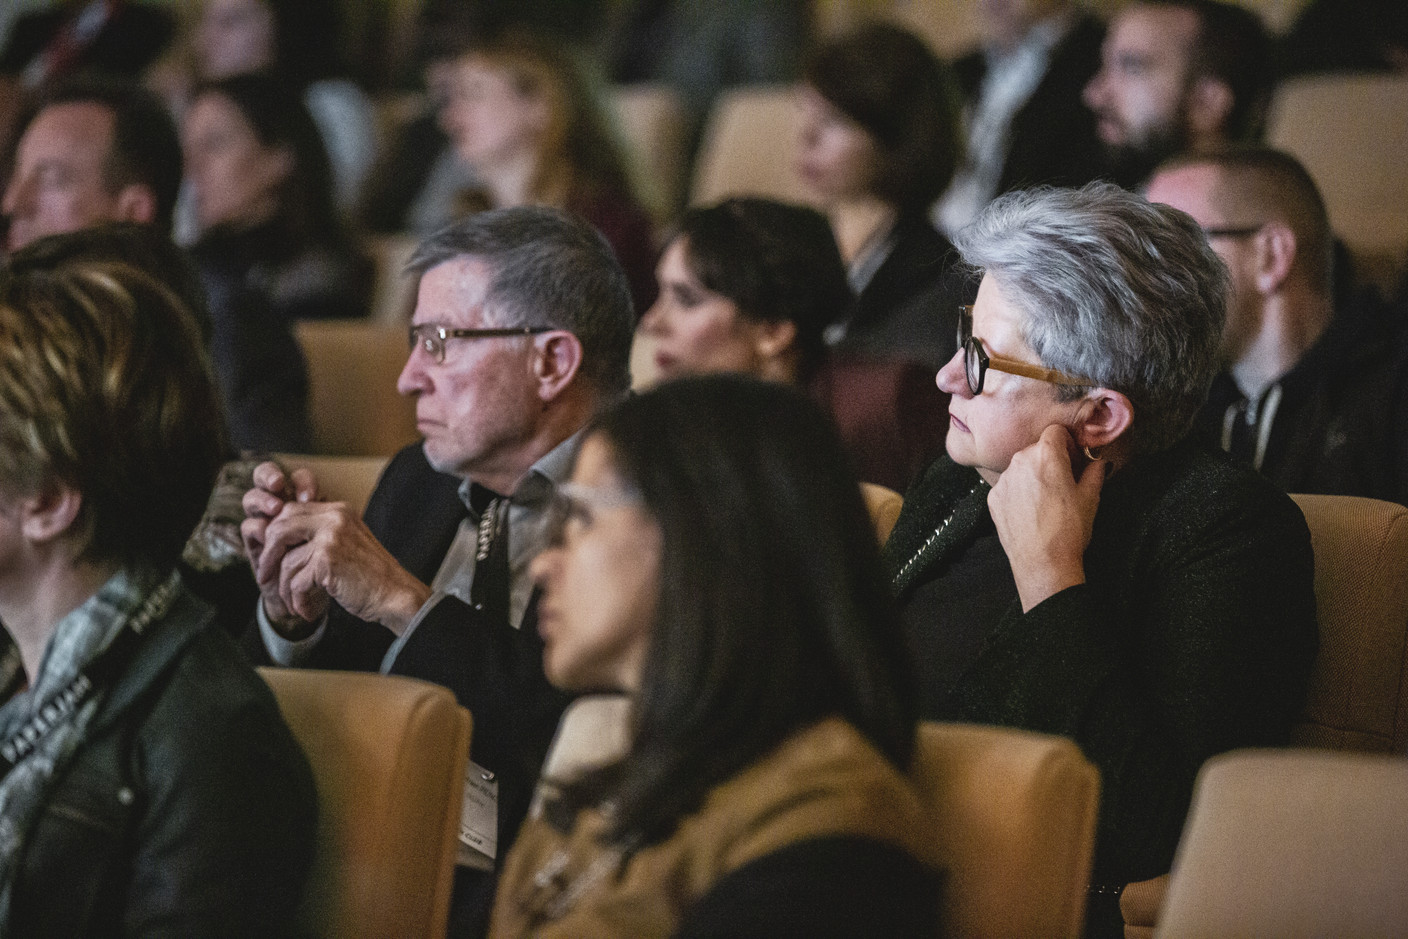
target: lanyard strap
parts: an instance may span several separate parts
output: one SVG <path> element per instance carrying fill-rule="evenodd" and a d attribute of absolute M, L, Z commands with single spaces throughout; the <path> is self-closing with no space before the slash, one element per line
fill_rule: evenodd
<path fill-rule="evenodd" d="M 119 633 L 89 666 L 78 674 L 67 686 L 50 696 L 19 729 L 0 745 L 0 778 L 4 777 L 21 761 L 31 754 L 40 742 L 56 727 L 67 720 L 96 690 L 117 676 L 133 655 L 144 632 L 151 623 L 166 613 L 180 586 L 179 574 L 175 571 L 153 591 Z"/>

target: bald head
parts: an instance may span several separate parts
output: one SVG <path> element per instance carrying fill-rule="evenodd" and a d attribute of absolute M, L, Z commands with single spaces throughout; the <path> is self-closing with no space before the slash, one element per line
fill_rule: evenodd
<path fill-rule="evenodd" d="M 1309 172 L 1293 157 L 1281 151 L 1260 147 L 1233 147 L 1211 152 L 1178 157 L 1161 165 L 1149 185 L 1150 200 L 1167 201 L 1156 197 L 1168 192 L 1170 180 L 1192 181 L 1193 188 L 1201 189 L 1208 206 L 1219 215 L 1221 224 L 1210 224 L 1195 211 L 1185 208 L 1206 227 L 1247 227 L 1277 221 L 1287 226 L 1295 236 L 1296 256 L 1293 267 L 1320 293 L 1330 294 L 1332 236 L 1324 202 Z"/>

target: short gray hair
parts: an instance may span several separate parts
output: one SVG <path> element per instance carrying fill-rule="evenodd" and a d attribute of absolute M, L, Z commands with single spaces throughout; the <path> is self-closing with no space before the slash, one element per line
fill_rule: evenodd
<path fill-rule="evenodd" d="M 592 226 L 572 214 L 547 207 L 525 206 L 486 211 L 447 226 L 420 241 L 405 270 L 416 277 L 448 261 L 465 258 L 483 261 L 491 270 L 484 314 L 488 326 L 549 326 L 574 333 L 583 347 L 582 375 L 602 395 L 615 395 L 630 386 L 629 361 L 635 318 L 628 281 L 609 243 Z"/>
<path fill-rule="evenodd" d="M 1187 432 L 1216 374 L 1229 285 L 1228 272 L 1192 218 L 1179 210 L 1155 204 L 1108 183 L 1092 183 L 1080 189 L 1041 188 L 1009 193 L 992 202 L 976 221 L 958 233 L 954 243 L 967 264 L 994 277 L 1025 316 L 1024 339 L 1046 367 L 1085 377 L 1128 396 L 1136 413 L 1129 437 L 1135 452 L 1155 452 L 1171 446 Z M 1061 394 L 1076 398 L 1084 389 L 1062 389 Z"/>

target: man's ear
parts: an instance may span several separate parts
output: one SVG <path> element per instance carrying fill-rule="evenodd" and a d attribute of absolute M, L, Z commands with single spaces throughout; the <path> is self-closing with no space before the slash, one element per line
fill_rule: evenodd
<path fill-rule="evenodd" d="M 1294 231 L 1282 221 L 1270 221 L 1255 235 L 1256 263 L 1255 277 L 1257 289 L 1264 294 L 1275 293 L 1285 281 L 1294 265 L 1297 252 L 1297 241 Z"/>
<path fill-rule="evenodd" d="M 21 513 L 21 531 L 27 540 L 36 544 L 51 543 L 67 534 L 72 528 L 82 507 L 82 493 L 68 485 L 56 484 L 22 500 L 19 509 Z"/>
<path fill-rule="evenodd" d="M 148 224 L 155 223 L 157 216 L 157 200 L 152 190 L 144 184 L 132 183 L 124 186 L 118 191 L 115 203 L 115 221 Z"/>
<path fill-rule="evenodd" d="M 1097 386 L 1082 401 L 1082 405 L 1072 432 L 1076 443 L 1079 447 L 1100 448 L 1108 446 L 1120 438 L 1131 427 L 1134 416 L 1134 406 L 1123 393 Z"/>
<path fill-rule="evenodd" d="M 536 353 L 533 358 L 534 378 L 538 386 L 538 396 L 545 402 L 552 401 L 569 386 L 580 369 L 583 359 L 583 350 L 580 340 L 573 333 L 563 330 L 553 330 L 534 339 Z"/>
<path fill-rule="evenodd" d="M 1224 82 L 1215 78 L 1204 76 L 1194 80 L 1187 97 L 1186 116 L 1190 140 L 1197 146 L 1214 142 L 1226 136 L 1227 124 L 1235 102 L 1235 97 L 1230 87 Z"/>

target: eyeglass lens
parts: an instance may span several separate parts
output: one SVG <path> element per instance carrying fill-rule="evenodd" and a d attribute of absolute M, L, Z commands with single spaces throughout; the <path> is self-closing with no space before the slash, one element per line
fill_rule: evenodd
<path fill-rule="evenodd" d="M 965 378 L 971 394 L 976 395 L 980 394 L 983 386 L 987 362 L 979 341 L 972 336 L 973 325 L 972 306 L 965 305 L 959 307 L 958 330 L 958 344 L 964 355 Z"/>

